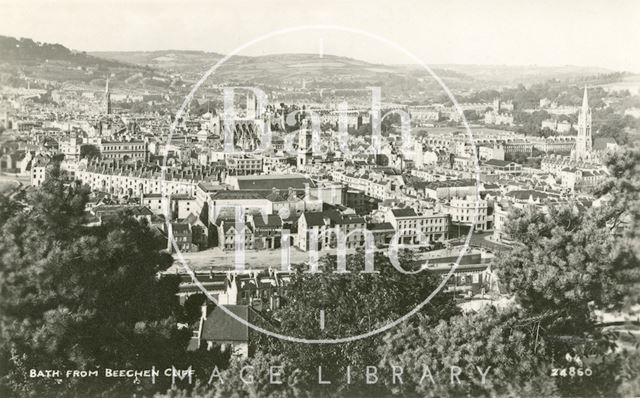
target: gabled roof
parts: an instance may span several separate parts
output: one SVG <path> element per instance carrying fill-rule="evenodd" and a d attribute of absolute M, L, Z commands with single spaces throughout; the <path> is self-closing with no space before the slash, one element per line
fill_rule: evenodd
<path fill-rule="evenodd" d="M 192 213 L 189 213 L 189 214 L 183 221 L 186 223 L 193 225 L 199 222 L 199 217 Z"/>
<path fill-rule="evenodd" d="M 225 234 L 232 228 L 236 231 L 241 232 L 245 227 L 245 233 L 252 233 L 252 231 L 251 226 L 247 223 L 235 223 L 234 220 L 223 220 L 223 230 Z"/>
<path fill-rule="evenodd" d="M 277 227 L 281 227 L 282 225 L 282 221 L 279 215 L 270 215 L 266 216 L 266 223 L 265 220 L 262 216 L 258 215 L 259 216 L 254 217 L 254 223 L 256 227 L 256 228 L 265 227 L 272 228 Z"/>
<path fill-rule="evenodd" d="M 282 191 L 280 191 L 274 188 L 270 194 L 266 196 L 266 199 L 270 200 L 272 202 L 281 202 L 286 200 L 286 193 Z"/>

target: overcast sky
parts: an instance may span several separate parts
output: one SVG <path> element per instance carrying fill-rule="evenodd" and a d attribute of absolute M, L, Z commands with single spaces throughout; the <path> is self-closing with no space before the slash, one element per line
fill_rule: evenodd
<path fill-rule="evenodd" d="M 281 0 L 0 0 L 0 34 L 62 44 L 73 49 L 89 51 L 183 49 L 228 53 L 248 42 L 284 28 L 305 25 L 331 24 L 364 31 L 384 37 L 411 52 L 428 64 L 456 63 L 461 64 L 557 65 L 599 66 L 617 70 L 640 72 L 640 0 L 537 0 L 533 1 L 495 0 L 385 0 L 319 0 L 315 1 Z M 412 61 L 390 46 L 357 33 L 312 29 L 274 36 L 260 41 L 240 53 L 250 55 L 290 52 L 306 52 L 344 55 L 378 63 L 406 63 Z"/>

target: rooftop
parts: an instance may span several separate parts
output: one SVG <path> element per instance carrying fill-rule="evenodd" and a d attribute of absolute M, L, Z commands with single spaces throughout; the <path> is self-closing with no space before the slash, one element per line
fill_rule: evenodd
<path fill-rule="evenodd" d="M 252 190 L 272 190 L 272 188 L 285 190 L 289 188 L 300 189 L 304 189 L 307 185 L 310 187 L 315 187 L 315 183 L 311 179 L 299 174 L 290 174 L 288 175 L 277 175 L 241 176 L 235 177 L 237 180 L 238 189 L 243 190 L 251 189 Z"/>

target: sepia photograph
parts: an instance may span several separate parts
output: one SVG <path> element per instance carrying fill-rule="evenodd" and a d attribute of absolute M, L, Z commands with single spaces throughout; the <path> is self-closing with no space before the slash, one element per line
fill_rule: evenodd
<path fill-rule="evenodd" d="M 393 0 L 0 0 L 0 397 L 14 398 L 477 398 L 640 398 L 640 1 L 634 0 Z"/>

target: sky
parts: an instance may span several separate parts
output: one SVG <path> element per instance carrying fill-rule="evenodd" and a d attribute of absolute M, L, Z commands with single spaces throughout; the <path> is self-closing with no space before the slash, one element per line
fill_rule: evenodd
<path fill-rule="evenodd" d="M 76 50 L 95 51 L 163 50 L 170 49 L 210 51 L 227 54 L 244 46 L 238 54 L 253 55 L 300 52 L 342 55 L 377 63 L 415 63 L 417 59 L 427 64 L 559 65 L 595 66 L 622 71 L 640 72 L 640 0 L 467 0 L 313 0 L 49 0 L 0 0 L 0 35 L 31 38 L 38 41 L 59 43 Z M 330 25 L 350 30 L 321 28 L 317 25 Z M 306 27 L 284 33 L 278 32 L 291 27 Z M 372 36 L 385 38 L 383 42 Z"/>

